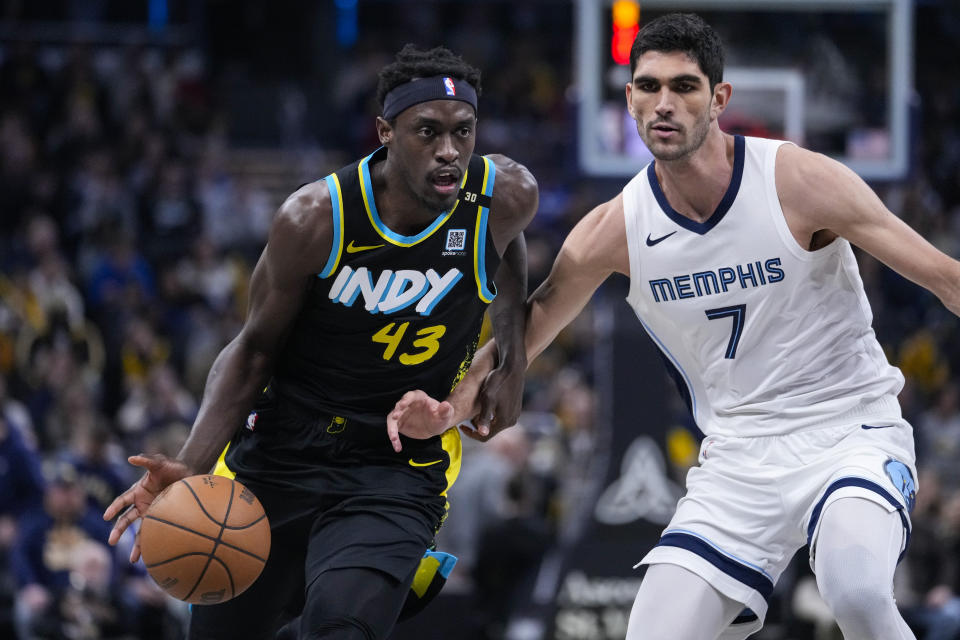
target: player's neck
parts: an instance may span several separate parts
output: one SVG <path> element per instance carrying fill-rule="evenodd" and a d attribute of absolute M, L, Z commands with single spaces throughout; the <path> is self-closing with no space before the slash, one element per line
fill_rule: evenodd
<path fill-rule="evenodd" d="M 733 174 L 734 158 L 734 137 L 723 133 L 715 123 L 701 146 L 687 157 L 670 161 L 657 160 L 655 164 L 656 176 L 661 188 L 672 208 L 683 215 L 697 222 L 704 222 L 713 214 L 726 192 Z"/>
<path fill-rule="evenodd" d="M 390 230 L 403 235 L 415 235 L 424 229 L 443 212 L 429 206 L 418 197 L 397 172 L 391 171 L 387 160 L 371 165 L 371 179 L 374 197 L 381 220 Z"/>

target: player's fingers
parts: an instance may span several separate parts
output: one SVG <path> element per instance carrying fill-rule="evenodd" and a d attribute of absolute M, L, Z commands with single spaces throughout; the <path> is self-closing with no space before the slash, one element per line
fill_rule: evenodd
<path fill-rule="evenodd" d="M 144 468 L 150 471 L 156 470 L 161 467 L 165 460 L 162 456 L 152 455 L 137 454 L 128 457 L 128 461 L 130 464 Z"/>
<path fill-rule="evenodd" d="M 139 560 L 140 556 L 140 550 L 139 537 L 138 537 L 131 550 L 129 559 L 130 563 L 135 563 Z"/>
<path fill-rule="evenodd" d="M 492 371 L 486 377 L 482 386 L 480 395 L 479 412 L 474 421 L 481 435 L 485 436 L 489 434 L 490 426 L 494 419 L 496 413 L 497 399 L 500 388 L 503 381 L 496 371 Z"/>
<path fill-rule="evenodd" d="M 485 442 L 489 439 L 488 436 L 482 435 L 480 434 L 479 430 L 475 430 L 465 426 L 460 425 L 460 430 L 465 436 L 470 438 L 479 442 Z"/>
<path fill-rule="evenodd" d="M 479 414 L 473 418 L 473 423 L 476 430 L 474 434 L 481 436 L 488 436 L 490 428 L 490 423 L 492 419 L 492 409 L 488 409 L 482 406 Z"/>
<path fill-rule="evenodd" d="M 479 406 L 479 412 L 472 420 L 477 432 L 481 433 L 485 430 L 489 428 L 489 424 L 492 418 L 493 410 L 492 401 L 488 398 L 481 396 Z"/>
<path fill-rule="evenodd" d="M 446 400 L 437 404 L 434 410 L 439 419 L 446 423 L 452 421 L 454 414 L 454 408 L 452 404 Z"/>
<path fill-rule="evenodd" d="M 492 423 L 494 415 L 494 404 L 492 400 L 488 399 L 481 403 L 480 412 L 474 417 L 473 422 L 476 428 L 476 433 L 480 436 L 486 437 L 490 432 L 490 424 Z"/>
<path fill-rule="evenodd" d="M 118 519 L 110 533 L 108 541 L 110 545 L 115 545 L 128 527 L 141 516 L 139 509 L 135 505 L 131 505 Z"/>
<path fill-rule="evenodd" d="M 116 498 L 113 501 L 106 509 L 103 514 L 103 520 L 112 520 L 119 512 L 133 503 L 133 493 L 136 485 L 128 489 Z"/>
<path fill-rule="evenodd" d="M 402 411 L 409 407 L 413 401 L 414 397 L 414 392 L 411 391 L 404 394 L 396 403 L 393 412 L 394 413 Z"/>
<path fill-rule="evenodd" d="M 421 390 L 413 390 L 405 393 L 395 405 L 395 410 L 398 410 L 402 411 L 407 409 L 417 402 L 426 402 L 432 399 L 430 396 Z"/>
<path fill-rule="evenodd" d="M 388 437 L 395 452 L 400 452 L 402 449 L 402 445 L 399 436 L 399 427 L 398 423 L 399 417 L 398 412 L 394 411 L 388 416 L 387 427 Z"/>

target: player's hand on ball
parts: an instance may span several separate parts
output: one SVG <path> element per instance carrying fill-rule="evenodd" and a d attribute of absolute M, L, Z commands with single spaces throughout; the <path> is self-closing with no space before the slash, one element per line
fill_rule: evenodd
<path fill-rule="evenodd" d="M 451 427 L 454 414 L 454 407 L 447 401 L 438 401 L 421 390 L 408 391 L 396 404 L 393 410 L 387 416 L 387 429 L 389 438 L 395 451 L 399 452 L 402 448 L 399 434 L 416 439 L 425 439 L 441 434 Z"/>
<path fill-rule="evenodd" d="M 144 515 L 152 502 L 167 486 L 192 474 L 184 463 L 159 454 L 129 456 L 128 461 L 133 465 L 145 468 L 146 472 L 142 477 L 110 504 L 103 514 L 104 520 L 111 520 L 120 514 L 109 536 L 109 543 L 115 546 L 123 533 L 131 524 Z M 138 540 L 134 542 L 130 557 L 130 562 L 136 562 L 140 556 L 140 545 Z"/>

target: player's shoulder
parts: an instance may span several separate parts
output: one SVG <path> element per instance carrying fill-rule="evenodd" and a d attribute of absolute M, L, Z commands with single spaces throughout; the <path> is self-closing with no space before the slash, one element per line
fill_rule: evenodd
<path fill-rule="evenodd" d="M 494 163 L 497 173 L 498 181 L 502 175 L 510 179 L 527 180 L 537 184 L 531 172 L 521 163 L 503 154 L 484 154 L 486 158 Z"/>
<path fill-rule="evenodd" d="M 841 195 L 838 191 L 844 191 L 844 184 L 855 175 L 845 165 L 827 155 L 793 144 L 783 144 L 778 147 L 775 165 L 776 186 L 778 194 L 782 201 L 801 204 Z"/>
<path fill-rule="evenodd" d="M 496 174 L 494 194 L 494 205 L 508 205 L 511 210 L 530 210 L 531 216 L 537 205 L 539 192 L 537 181 L 527 167 L 507 156 L 500 154 L 491 154 L 484 156 L 493 163 L 496 169 Z"/>
<path fill-rule="evenodd" d="M 776 173 L 788 179 L 809 178 L 832 171 L 844 165 L 822 153 L 811 150 L 792 143 L 785 143 L 778 146 L 776 150 Z"/>
<path fill-rule="evenodd" d="M 304 232 L 314 227 L 324 219 L 328 219 L 332 208 L 328 186 L 324 180 L 319 180 L 302 186 L 287 197 L 281 205 L 274 218 L 273 224 L 282 228 Z"/>
<path fill-rule="evenodd" d="M 621 245 L 626 248 L 626 225 L 624 215 L 623 192 L 594 207 L 576 225 L 577 234 L 590 247 L 590 251 L 606 254 L 618 249 Z"/>
<path fill-rule="evenodd" d="M 622 190 L 612 198 L 596 206 L 588 212 L 581 222 L 585 221 L 591 224 L 600 224 L 607 225 L 624 226 L 624 196 Z"/>
<path fill-rule="evenodd" d="M 629 275 L 629 260 L 623 204 L 623 196 L 621 192 L 611 199 L 596 206 L 580 219 L 568 236 L 564 244 L 564 253 L 572 257 L 584 269 L 608 273 L 613 271 Z"/>
<path fill-rule="evenodd" d="M 577 222 L 571 235 L 584 239 L 588 239 L 586 243 L 596 250 L 603 252 L 608 250 L 622 241 L 626 243 L 623 201 L 622 191 L 609 200 L 596 206 L 588 212 Z"/>
<path fill-rule="evenodd" d="M 493 234 L 495 244 L 501 254 L 509 242 L 524 230 L 536 213 L 539 202 L 539 194 L 537 182 L 530 171 L 526 167 L 501 153 L 484 156 L 495 165 L 494 189 L 490 209 L 490 229 Z"/>
<path fill-rule="evenodd" d="M 281 205 L 274 216 L 270 230 L 270 242 L 283 240 L 285 246 L 295 246 L 306 251 L 319 250 L 330 247 L 333 224 L 332 217 L 332 206 L 328 187 L 324 179 L 304 185 L 290 194 Z"/>

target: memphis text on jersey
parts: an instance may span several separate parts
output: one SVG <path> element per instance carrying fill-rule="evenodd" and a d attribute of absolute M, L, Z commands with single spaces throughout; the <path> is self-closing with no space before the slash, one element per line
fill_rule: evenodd
<path fill-rule="evenodd" d="M 712 295 L 726 292 L 732 288 L 744 289 L 778 283 L 784 280 L 784 272 L 781 267 L 780 257 L 738 265 L 676 276 L 648 280 L 655 303 Z"/>

